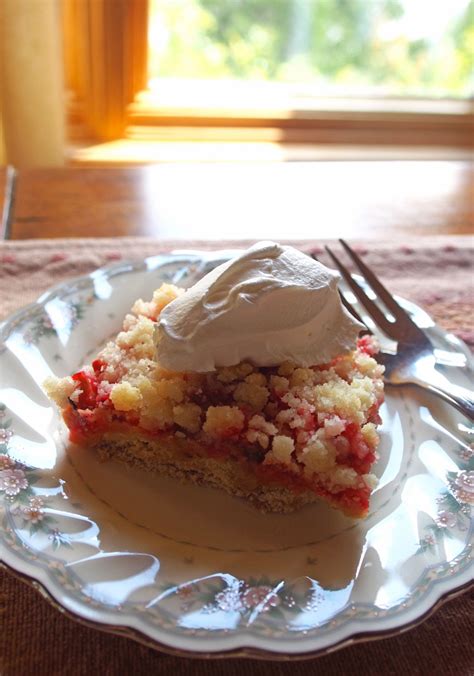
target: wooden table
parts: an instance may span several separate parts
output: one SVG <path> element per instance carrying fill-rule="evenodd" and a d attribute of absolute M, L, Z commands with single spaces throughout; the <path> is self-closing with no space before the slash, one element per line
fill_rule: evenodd
<path fill-rule="evenodd" d="M 400 238 L 407 235 L 466 234 L 474 232 L 474 168 L 468 161 L 361 161 L 334 162 L 168 164 L 122 169 L 72 168 L 25 170 L 16 172 L 14 196 L 4 214 L 4 220 L 9 216 L 8 237 L 15 239 L 89 236 L 96 237 L 139 235 L 173 239 L 310 238 L 342 236 L 356 237 Z M 3 168 L 0 174 L 0 205 L 11 197 L 12 182 Z"/>

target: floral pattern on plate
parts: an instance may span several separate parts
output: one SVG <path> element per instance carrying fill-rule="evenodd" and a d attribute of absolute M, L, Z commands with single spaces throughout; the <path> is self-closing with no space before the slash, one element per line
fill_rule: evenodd
<path fill-rule="evenodd" d="M 472 508 L 474 493 L 473 451 L 468 441 L 471 432 L 457 413 L 425 395 L 408 390 L 389 391 L 383 415 L 381 458 L 377 469 L 380 479 L 368 520 L 357 524 L 323 505 L 314 505 L 294 515 L 261 515 L 238 500 L 209 489 L 175 484 L 170 480 L 125 471 L 114 464 L 100 465 L 90 451 L 69 446 L 59 417 L 42 392 L 41 382 L 51 373 L 63 376 L 76 368 L 119 328 L 120 320 L 138 296 L 146 296 L 164 280 L 189 285 L 226 255 L 204 257 L 183 254 L 176 256 L 159 256 L 134 265 L 122 263 L 59 287 L 3 324 L 0 329 L 0 516 L 4 525 L 0 548 L 6 564 L 41 583 L 68 610 L 82 618 L 123 628 L 163 647 L 183 651 L 214 653 L 231 650 L 284 654 L 318 653 L 362 633 L 376 635 L 402 627 L 425 614 L 441 597 L 455 592 L 472 579 Z M 469 354 L 461 343 L 429 323 L 420 309 L 405 301 L 407 308 L 424 327 L 439 348 L 465 361 L 465 369 L 449 368 L 450 377 L 467 385 L 471 380 Z"/>
<path fill-rule="evenodd" d="M 9 453 L 9 441 L 13 436 L 14 432 L 11 428 L 11 420 L 6 415 L 6 406 L 0 402 L 0 490 L 12 516 L 19 518 L 31 537 L 40 532 L 48 536 L 52 543 L 54 550 L 61 546 L 71 547 L 69 538 L 58 529 L 56 519 L 47 513 L 47 508 L 50 492 L 43 496 L 41 489 L 33 487 L 40 479 L 40 475 L 35 469 L 15 460 Z"/>

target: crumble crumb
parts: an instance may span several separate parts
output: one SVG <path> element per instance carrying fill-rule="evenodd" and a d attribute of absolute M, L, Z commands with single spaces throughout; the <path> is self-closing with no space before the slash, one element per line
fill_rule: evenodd
<path fill-rule="evenodd" d="M 269 422 L 261 415 L 255 415 L 250 419 L 248 424 L 250 428 L 261 431 L 270 436 L 276 435 L 278 432 L 278 428 L 273 424 Z"/>
<path fill-rule="evenodd" d="M 226 437 L 238 434 L 244 427 L 245 417 L 242 411 L 237 406 L 210 406 L 207 411 L 206 420 L 203 426 L 204 432 L 216 437 Z"/>
<path fill-rule="evenodd" d="M 335 445 L 324 434 L 324 430 L 318 430 L 310 439 L 307 445 L 299 455 L 299 458 L 304 465 L 306 473 L 327 472 L 333 469 L 336 465 L 336 461 L 337 453 Z"/>
<path fill-rule="evenodd" d="M 361 427 L 361 433 L 364 440 L 369 446 L 373 447 L 377 446 L 379 440 L 379 436 L 376 430 L 376 427 L 374 423 L 367 423 Z"/>
<path fill-rule="evenodd" d="M 276 375 L 271 375 L 269 380 L 270 386 L 278 397 L 282 397 L 288 392 L 290 385 L 288 378 Z"/>
<path fill-rule="evenodd" d="M 297 366 L 288 361 L 285 361 L 279 366 L 278 371 L 278 375 L 283 376 L 291 376 L 292 373 L 296 367 Z"/>
<path fill-rule="evenodd" d="M 110 397 L 117 411 L 130 411 L 141 407 L 142 397 L 140 390 L 136 387 L 127 382 L 121 382 L 123 383 L 114 384 L 111 390 Z"/>
<path fill-rule="evenodd" d="M 152 300 L 148 302 L 138 299 L 134 304 L 131 311 L 137 316 L 141 315 L 153 320 L 156 320 L 164 307 L 184 293 L 184 289 L 179 288 L 173 285 L 163 283 L 153 294 Z"/>
<path fill-rule="evenodd" d="M 245 381 L 238 384 L 234 392 L 234 400 L 239 403 L 248 403 L 255 411 L 261 411 L 265 406 L 268 400 L 270 393 L 267 387 L 249 382 Z"/>
<path fill-rule="evenodd" d="M 295 447 L 294 441 L 289 436 L 277 435 L 273 439 L 271 450 L 266 456 L 264 462 L 267 463 L 281 463 L 286 465 L 290 465 L 292 461 L 292 457 L 291 457 Z"/>
<path fill-rule="evenodd" d="M 68 400 L 75 390 L 76 384 L 69 376 L 61 379 L 51 376 L 49 376 L 43 384 L 46 393 L 60 408 L 64 408 L 67 404 Z"/>
<path fill-rule="evenodd" d="M 235 366 L 229 367 L 222 367 L 217 369 L 217 380 L 224 383 L 229 383 L 242 380 L 247 376 L 253 372 L 254 368 L 252 365 L 246 362 L 243 362 Z"/>
<path fill-rule="evenodd" d="M 255 429 L 250 429 L 246 432 L 245 437 L 249 443 L 258 443 L 263 449 L 267 449 L 269 445 L 269 436 L 263 432 L 259 431 Z"/>
<path fill-rule="evenodd" d="M 173 407 L 173 417 L 176 424 L 192 433 L 197 433 L 201 428 L 201 422 L 202 410 L 199 405 L 192 403 L 187 403 L 183 404 L 180 404 Z"/>

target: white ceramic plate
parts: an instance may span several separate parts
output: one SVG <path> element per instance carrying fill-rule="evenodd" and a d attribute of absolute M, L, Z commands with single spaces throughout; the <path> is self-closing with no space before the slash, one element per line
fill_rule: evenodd
<path fill-rule="evenodd" d="M 389 389 L 382 413 L 380 460 L 375 468 L 381 482 L 373 495 L 370 516 L 360 524 L 319 503 L 291 515 L 262 515 L 241 501 L 211 489 L 185 485 L 107 463 L 99 464 L 88 450 L 69 446 L 62 421 L 42 390 L 42 383 L 49 374 L 65 375 L 77 370 L 120 325 L 123 316 L 137 297 L 147 297 L 163 280 L 189 285 L 227 254 L 158 256 L 137 264 L 120 264 L 57 287 L 0 326 L 0 554 L 5 565 L 36 584 L 66 612 L 79 619 L 171 652 L 281 657 L 315 655 L 353 641 L 387 635 L 417 623 L 446 598 L 460 592 L 472 581 L 472 539 L 471 506 L 474 501 L 474 462 L 467 424 L 458 413 L 430 396 L 410 388 Z M 418 307 L 402 301 L 452 365 L 442 367 L 454 382 L 471 385 L 469 352 L 459 340 L 440 331 Z"/>

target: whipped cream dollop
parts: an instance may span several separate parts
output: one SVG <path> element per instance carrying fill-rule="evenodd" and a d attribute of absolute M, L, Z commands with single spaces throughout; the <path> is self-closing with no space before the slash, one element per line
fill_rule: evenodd
<path fill-rule="evenodd" d="M 363 326 L 350 315 L 341 303 L 338 291 L 339 274 L 292 247 L 261 241 L 236 257 L 218 266 L 180 296 L 165 307 L 160 316 L 155 332 L 155 338 L 158 360 L 164 367 L 174 371 L 208 372 L 223 366 L 231 366 L 248 360 L 256 366 L 273 366 L 288 361 L 304 366 L 326 363 L 336 356 L 354 348 L 358 334 Z"/>

